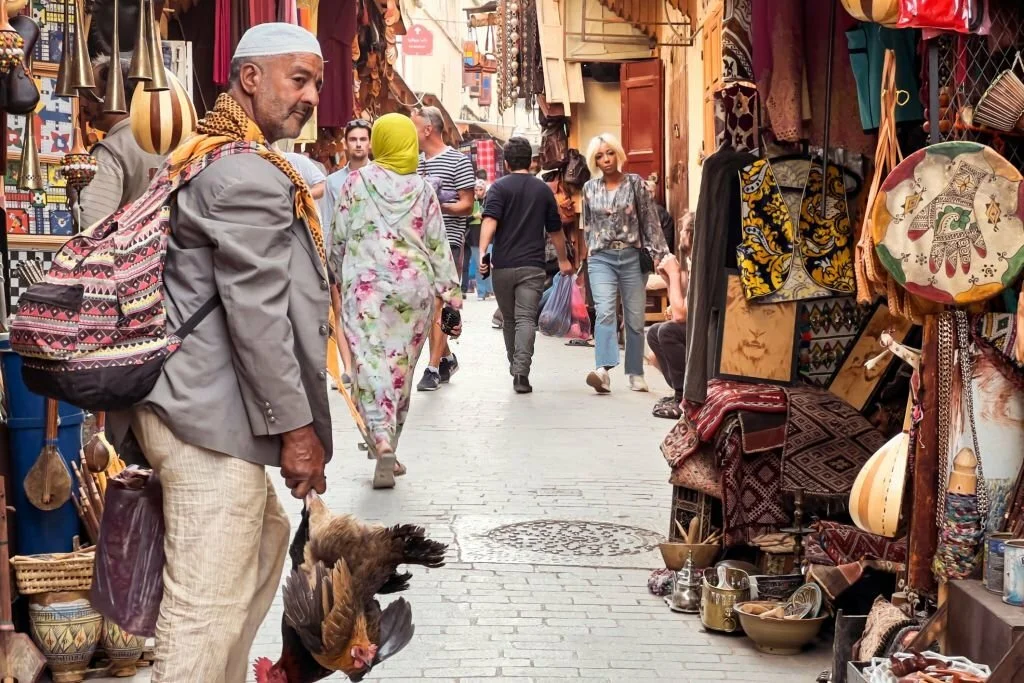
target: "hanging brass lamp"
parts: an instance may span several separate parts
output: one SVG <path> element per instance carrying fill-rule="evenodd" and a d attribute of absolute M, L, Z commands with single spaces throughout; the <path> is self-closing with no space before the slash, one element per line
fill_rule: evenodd
<path fill-rule="evenodd" d="M 154 0 L 146 0 L 147 13 L 146 28 L 147 32 L 146 39 L 153 78 L 144 84 L 145 91 L 166 91 L 170 89 L 164 65 L 162 46 L 159 30 L 154 11 Z"/>
<path fill-rule="evenodd" d="M 55 94 L 62 97 L 78 97 L 78 90 L 68 87 L 73 60 L 72 39 L 72 31 L 69 4 L 65 2 L 61 4 L 63 8 L 62 27 L 62 51 L 55 90 Z"/>
<path fill-rule="evenodd" d="M 74 36 L 72 60 L 72 65 L 68 79 L 67 87 L 77 90 L 87 90 L 95 88 L 95 80 L 88 51 L 87 40 L 83 26 L 83 3 L 79 0 L 75 0 Z"/>
<path fill-rule="evenodd" d="M 129 79 L 134 82 L 151 81 L 153 77 L 152 68 L 147 40 L 147 33 L 146 29 L 147 13 L 145 0 L 139 0 L 136 37 L 129 70 Z"/>
<path fill-rule="evenodd" d="M 104 113 L 113 114 L 124 114 L 128 113 L 123 72 L 121 68 L 119 37 L 118 0 L 114 0 L 113 7 L 114 16 L 113 23 L 113 35 L 111 45 L 111 56 L 107 76 L 106 90 L 104 98 L 103 109 Z"/>
<path fill-rule="evenodd" d="M 35 132 L 35 121 L 36 115 L 34 111 L 25 116 L 25 126 L 22 138 L 22 148 L 18 187 L 27 190 L 43 190 L 43 180 Z"/>

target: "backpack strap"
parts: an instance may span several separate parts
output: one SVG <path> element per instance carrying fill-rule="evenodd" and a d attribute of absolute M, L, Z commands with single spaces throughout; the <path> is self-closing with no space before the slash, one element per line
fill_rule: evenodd
<path fill-rule="evenodd" d="M 221 300 L 219 294 L 215 294 L 206 302 L 176 330 L 172 336 L 177 339 L 178 343 L 182 342 L 206 317 L 221 305 Z"/>

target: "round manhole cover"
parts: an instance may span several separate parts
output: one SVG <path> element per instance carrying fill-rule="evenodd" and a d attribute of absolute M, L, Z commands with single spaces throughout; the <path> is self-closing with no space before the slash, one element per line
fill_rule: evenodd
<path fill-rule="evenodd" d="M 652 551 L 664 540 L 658 534 L 642 528 L 599 522 L 548 520 L 539 520 L 509 524 L 495 528 L 484 535 L 490 540 L 515 549 L 559 555 L 572 555 L 597 557 L 602 556 L 609 557 L 639 554 Z"/>

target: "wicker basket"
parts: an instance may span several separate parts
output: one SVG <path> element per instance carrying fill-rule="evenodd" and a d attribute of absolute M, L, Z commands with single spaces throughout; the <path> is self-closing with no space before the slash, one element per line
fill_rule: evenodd
<path fill-rule="evenodd" d="M 53 592 L 89 590 L 92 583 L 94 563 L 94 550 L 70 553 L 46 554 L 13 557 L 10 561 L 14 568 L 17 587 L 20 594 L 26 595 Z"/>

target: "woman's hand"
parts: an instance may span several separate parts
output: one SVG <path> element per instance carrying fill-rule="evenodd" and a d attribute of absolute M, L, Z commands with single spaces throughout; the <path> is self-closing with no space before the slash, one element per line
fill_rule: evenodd
<path fill-rule="evenodd" d="M 680 265 L 674 254 L 667 254 L 656 267 L 656 271 L 660 274 L 666 276 L 679 273 L 681 269 Z"/>

